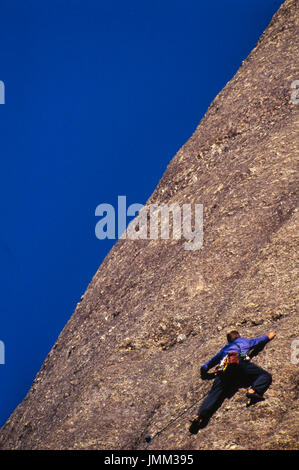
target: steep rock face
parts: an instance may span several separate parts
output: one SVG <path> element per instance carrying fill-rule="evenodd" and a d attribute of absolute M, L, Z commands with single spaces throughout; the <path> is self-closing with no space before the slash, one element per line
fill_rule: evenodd
<path fill-rule="evenodd" d="M 296 63 L 298 56 L 298 2 L 287 0 L 274 17 L 255 48 L 232 79 L 213 102 L 195 132 L 172 160 L 148 203 L 202 203 L 204 210 L 204 241 L 201 250 L 189 251 L 184 249 L 184 240 L 119 240 L 108 255 L 93 278 L 84 296 L 47 357 L 28 394 L 0 431 L 0 449 L 144 449 L 146 435 L 155 433 L 209 389 L 212 382 L 203 382 L 199 375 L 200 365 L 217 352 L 224 344 L 226 330 L 237 327 L 243 336 L 255 337 L 275 329 L 277 336 L 254 361 L 272 373 L 274 382 L 266 394 L 267 399 L 253 407 L 245 408 L 245 390 L 240 390 L 217 411 L 207 427 L 196 436 L 188 434 L 189 420 L 196 408 L 166 430 L 152 442 L 151 449 L 292 449 L 298 444 L 298 413 L 295 406 L 298 393 L 298 366 L 291 359 L 291 345 L 299 336 L 296 315 L 298 269 L 296 263 L 296 223 L 298 218 L 296 192 L 296 153 L 298 142 L 298 105 L 290 100 L 292 82 L 299 78 Z"/>

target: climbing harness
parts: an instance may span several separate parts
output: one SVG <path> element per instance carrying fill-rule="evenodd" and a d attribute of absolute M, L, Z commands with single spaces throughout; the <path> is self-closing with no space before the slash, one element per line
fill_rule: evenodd
<path fill-rule="evenodd" d="M 158 431 L 152 436 L 149 435 L 145 437 L 145 441 L 147 442 L 145 449 L 146 450 L 156 437 L 162 433 L 176 421 L 185 414 L 192 408 L 208 395 L 209 391 L 208 391 L 195 402 L 187 408 L 180 414 L 175 418 L 167 423 L 162 429 Z"/>
<path fill-rule="evenodd" d="M 246 354 L 244 353 L 230 352 L 224 357 L 220 363 L 214 370 L 215 375 L 217 375 L 220 373 L 224 373 L 228 368 L 228 366 L 231 370 L 231 366 L 236 366 L 240 364 L 240 361 L 249 361 L 250 357 Z"/>

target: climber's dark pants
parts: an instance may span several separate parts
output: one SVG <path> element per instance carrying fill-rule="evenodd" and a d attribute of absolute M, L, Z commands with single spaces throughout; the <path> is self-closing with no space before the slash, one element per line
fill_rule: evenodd
<path fill-rule="evenodd" d="M 258 394 L 262 396 L 271 384 L 272 380 L 271 374 L 251 362 L 243 361 L 240 364 L 230 371 L 229 370 L 220 375 L 216 376 L 212 387 L 207 397 L 206 397 L 198 411 L 198 414 L 203 417 L 208 418 L 219 408 L 225 399 L 233 395 L 237 391 L 239 387 L 247 387 L 251 386 Z"/>

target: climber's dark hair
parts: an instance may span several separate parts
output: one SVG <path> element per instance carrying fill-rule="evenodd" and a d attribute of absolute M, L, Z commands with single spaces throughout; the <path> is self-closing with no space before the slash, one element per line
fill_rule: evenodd
<path fill-rule="evenodd" d="M 237 330 L 233 330 L 227 333 L 227 341 L 230 343 L 235 340 L 235 339 L 240 337 L 240 335 L 238 331 Z"/>

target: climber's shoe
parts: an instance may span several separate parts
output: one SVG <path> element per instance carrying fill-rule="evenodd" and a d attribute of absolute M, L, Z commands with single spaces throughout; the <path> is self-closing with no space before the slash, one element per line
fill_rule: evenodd
<path fill-rule="evenodd" d="M 192 434 L 197 434 L 199 430 L 200 429 L 204 428 L 207 424 L 208 423 L 208 419 L 198 415 L 191 421 L 191 424 L 189 428 L 189 432 Z"/>
<path fill-rule="evenodd" d="M 263 396 L 262 396 L 256 392 L 249 392 L 249 390 L 246 394 L 247 398 L 249 399 L 247 403 L 247 406 L 249 406 L 256 403 L 260 401 L 264 401 L 265 400 Z"/>
<path fill-rule="evenodd" d="M 249 390 L 246 394 L 247 398 L 254 399 L 259 401 L 264 400 L 263 396 L 262 396 L 256 392 L 249 392 Z"/>

